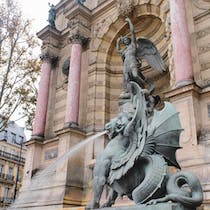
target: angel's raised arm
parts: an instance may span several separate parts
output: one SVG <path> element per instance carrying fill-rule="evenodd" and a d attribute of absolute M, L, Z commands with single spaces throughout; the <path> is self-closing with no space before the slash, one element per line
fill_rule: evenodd
<path fill-rule="evenodd" d="M 123 53 L 122 52 L 122 48 L 121 50 L 120 45 L 122 37 L 121 37 L 117 39 L 116 47 L 119 54 Z"/>
<path fill-rule="evenodd" d="M 135 45 L 136 46 L 137 46 L 136 42 L 136 38 L 134 28 L 134 26 L 130 19 L 127 17 L 126 17 L 125 21 L 128 22 L 129 26 L 132 36 L 131 37 L 132 41 Z"/>

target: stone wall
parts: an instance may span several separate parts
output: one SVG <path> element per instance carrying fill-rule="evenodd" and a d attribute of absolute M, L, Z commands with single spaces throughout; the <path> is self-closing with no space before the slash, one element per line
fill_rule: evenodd
<path fill-rule="evenodd" d="M 167 74 L 161 75 L 155 72 L 143 61 L 142 71 L 145 76 L 155 81 L 156 91 L 163 100 L 168 100 L 174 103 L 180 113 L 181 122 L 184 130 L 181 136 L 181 144 L 183 148 L 177 154 L 182 167 L 195 171 L 201 180 L 203 186 L 205 198 L 205 208 L 208 209 L 210 198 L 210 190 L 208 173 L 210 169 L 209 165 L 210 113 L 209 62 L 210 49 L 209 45 L 210 35 L 209 31 L 210 23 L 209 2 L 204 0 L 194 1 L 184 0 L 188 28 L 190 35 L 190 48 L 192 56 L 194 82 L 184 86 L 176 87 L 174 54 L 171 37 L 171 28 L 169 0 L 127 0 L 87 1 L 83 6 L 72 0 L 60 2 L 57 6 L 56 29 L 45 28 L 37 34 L 43 41 L 43 52 L 49 52 L 58 57 L 57 65 L 51 72 L 50 79 L 48 105 L 44 139 L 40 141 L 32 141 L 28 144 L 29 150 L 28 159 L 26 170 L 31 172 L 35 169 L 42 169 L 59 157 L 70 149 L 74 145 L 82 141 L 88 136 L 104 129 L 104 125 L 118 113 L 118 98 L 122 91 L 122 61 L 116 50 L 116 40 L 121 35 L 129 35 L 129 29 L 124 20 L 127 15 L 133 21 L 137 37 L 146 37 L 155 43 L 167 67 Z M 107 140 L 105 137 L 87 146 L 85 151 L 81 152 L 77 158 L 63 165 L 59 176 L 62 180 L 64 193 L 62 202 L 66 205 L 84 205 L 90 199 L 91 191 L 92 169 L 95 157 L 105 146 Z M 78 127 L 66 127 L 66 117 L 69 106 L 67 102 L 69 86 L 72 81 L 70 76 L 63 74 L 62 69 L 64 62 L 70 58 L 70 65 L 76 61 L 72 59 L 72 50 L 76 44 L 81 44 L 81 59 L 81 72 L 78 91 L 74 96 L 79 97 L 78 114 Z M 77 179 L 74 173 L 75 169 L 81 176 Z M 30 177 L 26 177 L 30 183 Z"/>

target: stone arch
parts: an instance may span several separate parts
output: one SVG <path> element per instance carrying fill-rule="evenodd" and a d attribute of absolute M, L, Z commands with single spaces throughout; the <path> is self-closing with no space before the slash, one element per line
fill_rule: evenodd
<path fill-rule="evenodd" d="M 150 0 L 144 1 L 140 0 L 135 3 L 135 8 L 133 12 L 133 16 L 136 18 L 140 18 L 139 17 L 148 15 L 156 17 L 160 19 L 163 24 L 165 25 L 168 14 L 169 8 L 168 1 L 164 0 Z M 101 54 L 105 54 L 104 60 L 108 54 L 108 50 L 109 50 L 112 43 L 120 33 L 124 31 L 122 30 L 125 25 L 124 17 L 120 16 L 118 16 L 116 21 L 112 22 L 109 26 L 109 27 L 106 26 L 107 31 L 106 32 L 105 31 L 103 36 L 100 40 L 100 44 L 98 46 L 98 52 L 95 59 L 101 63 L 100 56 Z M 113 34 L 113 31 L 115 31 L 115 34 Z"/>
<path fill-rule="evenodd" d="M 114 117 L 118 111 L 118 97 L 122 90 L 122 62 L 120 57 L 116 51 L 116 40 L 121 34 L 125 34 L 129 33 L 129 29 L 127 25 L 124 20 L 124 16 L 119 16 L 111 22 L 111 24 L 109 20 L 110 25 L 105 27 L 106 31 L 100 39 L 100 45 L 99 43 L 95 55 L 96 67 L 95 71 L 99 73 L 103 72 L 104 80 L 103 88 L 98 88 L 98 92 L 96 89 L 95 95 L 103 95 L 102 91 L 106 92 L 105 93 L 103 104 L 104 109 L 105 113 L 102 120 L 104 123 Z M 137 32 L 137 37 L 143 34 L 143 36 L 152 40 L 160 50 L 161 55 L 165 58 L 166 62 L 168 60 L 167 51 L 167 41 L 162 42 L 163 39 L 165 39 L 166 29 L 166 22 L 168 14 L 167 4 L 167 0 L 159 1 L 152 0 L 150 1 L 138 1 L 135 6 L 133 13 L 130 17 L 132 19 L 135 28 Z M 150 77 L 157 77 L 157 75 L 153 73 L 146 63 L 143 63 L 143 68 L 145 73 Z M 153 26 L 155 28 L 149 27 L 148 29 L 148 25 Z M 99 116 L 96 112 L 94 116 Z M 96 98 L 96 105 L 97 103 L 97 96 Z M 97 110 L 97 107 L 94 108 Z M 97 81 L 97 75 L 96 78 Z"/>

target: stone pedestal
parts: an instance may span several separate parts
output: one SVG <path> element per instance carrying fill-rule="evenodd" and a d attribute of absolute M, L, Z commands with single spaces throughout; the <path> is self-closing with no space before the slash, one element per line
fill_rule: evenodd
<path fill-rule="evenodd" d="M 182 128 L 185 130 L 181 133 L 181 137 L 180 142 L 182 147 L 187 144 L 193 145 L 197 145 L 198 143 L 197 134 L 200 129 L 201 119 L 201 117 L 198 111 L 200 110 L 200 106 L 199 102 L 200 96 L 200 90 L 196 85 L 190 84 L 192 85 L 189 85 L 172 90 L 165 93 L 165 97 L 169 99 L 170 102 L 174 104 L 177 110 L 180 114 L 179 115 L 181 122 Z"/>
<path fill-rule="evenodd" d="M 86 204 L 85 196 L 84 193 L 85 189 L 84 184 L 84 172 L 83 174 L 84 167 L 85 147 L 81 147 L 81 149 L 76 153 L 63 159 L 63 155 L 68 154 L 72 147 L 78 144 L 83 141 L 86 136 L 83 132 L 67 128 L 56 134 L 59 136 L 59 142 L 55 139 L 53 143 L 55 149 L 55 144 L 58 149 L 58 158 L 56 159 L 49 160 L 48 166 L 53 163 L 53 169 L 42 171 L 43 167 L 42 163 L 50 143 L 46 141 L 42 142 L 33 140 L 27 143 L 27 147 L 29 150 L 25 167 L 25 175 L 22 187 L 18 196 L 15 202 L 10 209 L 29 210 L 47 210 L 63 208 L 65 206 L 81 206 Z M 54 165 L 56 160 L 60 163 Z M 60 158 L 62 161 L 58 161 Z"/>
<path fill-rule="evenodd" d="M 105 208 L 101 209 L 102 210 L 196 210 L 191 208 L 191 209 L 184 207 L 181 205 L 177 203 L 171 203 L 167 202 L 169 203 L 162 203 L 154 205 L 150 205 L 146 206 L 147 205 L 142 205 L 124 206 L 118 206 L 107 208 Z M 86 208 L 80 207 L 71 207 L 73 208 L 69 208 L 57 209 L 60 210 L 83 210 Z M 97 210 L 101 210 L 99 209 L 97 209 Z"/>
<path fill-rule="evenodd" d="M 165 93 L 165 97 L 174 105 L 179 113 L 179 115 L 182 127 L 185 130 L 181 133 L 180 140 L 180 145 L 182 148 L 177 151 L 176 154 L 177 159 L 182 169 L 185 170 L 194 172 L 200 180 L 203 190 L 205 203 L 210 201 L 209 186 L 209 170 L 210 172 L 209 158 L 208 137 L 201 134 L 205 127 L 209 127 L 208 120 L 204 120 L 204 116 L 208 119 L 208 102 L 210 93 L 201 89 L 195 85 L 192 84 L 172 90 Z"/>
<path fill-rule="evenodd" d="M 162 203 L 154 205 L 147 205 L 149 206 L 143 205 L 126 206 L 122 206 L 110 208 L 104 208 L 104 210 L 194 210 L 196 209 L 192 209 L 186 208 L 179 204 L 175 203 L 171 203 L 167 202 L 169 203 Z"/>

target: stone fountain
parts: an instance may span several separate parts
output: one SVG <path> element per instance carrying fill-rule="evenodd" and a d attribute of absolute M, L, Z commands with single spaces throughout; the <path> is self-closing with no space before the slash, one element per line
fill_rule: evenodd
<path fill-rule="evenodd" d="M 200 183 L 198 179 L 193 173 L 186 171 L 181 171 L 180 166 L 176 159 L 176 151 L 180 148 L 179 143 L 180 134 L 183 130 L 180 124 L 179 118 L 179 114 L 171 103 L 167 102 L 162 103 L 160 97 L 154 94 L 155 88 L 154 83 L 145 77 L 141 72 L 142 59 L 145 59 L 152 68 L 162 74 L 167 71 L 163 61 L 156 47 L 150 40 L 141 38 L 137 39 L 134 31 L 134 27 L 130 19 L 126 18 L 131 34 L 131 38 L 127 36 L 121 36 L 117 41 L 117 49 L 123 61 L 123 84 L 124 90 L 119 97 L 119 114 L 108 123 L 106 124 L 105 129 L 110 140 L 105 149 L 98 155 L 94 169 L 93 192 L 94 190 L 93 201 L 85 209 L 107 208 L 139 210 L 189 210 L 194 209 L 202 203 L 203 195 Z M 63 199 L 65 192 L 63 187 L 54 192 L 52 183 L 56 182 L 57 185 L 61 186 L 66 184 L 64 179 L 59 180 L 59 176 L 55 176 L 64 161 L 71 157 L 71 151 L 63 156 L 58 162 L 50 167 L 49 173 L 37 174 L 32 182 L 28 185 L 22 187 L 22 192 L 17 200 L 10 209 L 45 209 L 37 207 L 39 203 L 43 203 L 47 206 L 46 196 L 51 199 L 49 203 L 52 207 L 52 201 L 60 201 Z M 135 205 L 124 207 L 112 207 L 117 197 L 122 197 L 125 196 L 134 201 Z M 105 203 L 101 205 L 101 196 L 105 185 L 109 187 L 109 194 Z M 58 202 L 52 208 L 57 209 L 61 207 L 62 203 L 58 206 Z M 172 173 L 171 167 L 177 169 L 175 173 Z M 41 197 L 44 191 L 46 197 Z M 159 109 L 161 103 L 163 108 Z M 124 48 L 120 47 L 124 44 Z"/>
<path fill-rule="evenodd" d="M 130 19 L 126 17 L 126 21 L 129 25 L 131 33 L 131 38 L 122 35 L 117 42 L 117 49 L 123 60 L 124 91 L 120 96 L 120 107 L 121 111 L 118 116 L 105 125 L 105 129 L 107 130 L 110 141 L 106 147 L 97 158 L 94 170 L 94 197 L 92 202 L 85 209 L 90 209 L 110 207 L 115 203 L 116 198 L 125 196 L 134 201 L 136 205 L 131 207 L 113 207 L 113 209 L 126 209 L 157 210 L 162 209 L 166 210 L 173 209 L 179 210 L 194 209 L 202 204 L 203 195 L 200 183 L 195 174 L 187 171 L 182 171 L 179 164 L 176 159 L 176 150 L 180 148 L 179 143 L 180 134 L 183 130 L 179 120 L 179 115 L 174 106 L 168 102 L 164 102 L 164 107 L 158 111 L 156 108 L 161 102 L 159 96 L 153 94 L 154 90 L 154 86 L 153 82 L 144 77 L 140 70 L 142 58 L 145 58 L 150 65 L 161 74 L 165 72 L 165 66 L 154 44 L 149 39 L 136 39 L 133 25 Z M 104 204 L 100 204 L 101 196 L 105 185 L 108 185 L 110 189 L 107 200 Z M 175 173 L 170 172 L 170 167 L 174 167 L 177 169 Z M 120 48 L 122 43 L 125 49 Z"/>

